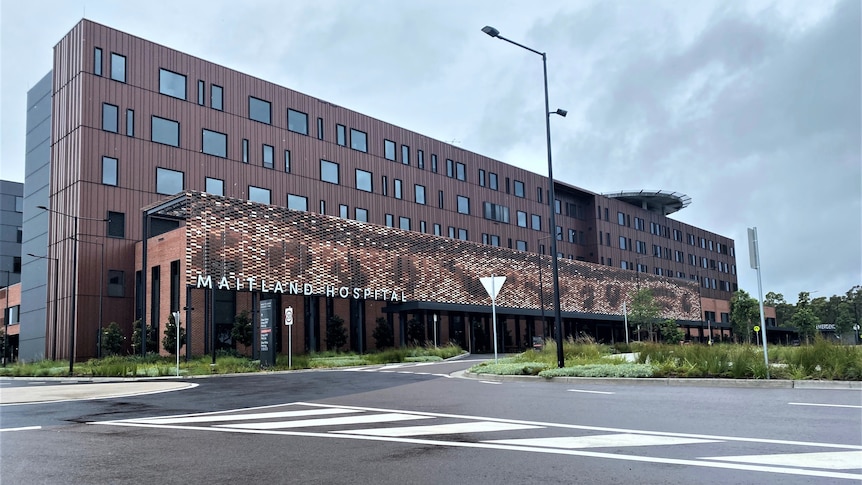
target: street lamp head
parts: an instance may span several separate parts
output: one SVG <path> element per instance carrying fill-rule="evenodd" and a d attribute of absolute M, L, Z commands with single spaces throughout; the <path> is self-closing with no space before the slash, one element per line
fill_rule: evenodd
<path fill-rule="evenodd" d="M 498 37 L 500 33 L 498 30 L 490 26 L 486 26 L 482 28 L 483 32 L 492 37 Z"/>
<path fill-rule="evenodd" d="M 556 111 L 551 114 L 556 114 L 561 116 L 562 117 L 566 117 L 567 113 L 567 110 L 561 109 L 557 109 Z"/>
<path fill-rule="evenodd" d="M 40 205 L 36 207 L 39 209 L 44 210 L 49 210 L 46 206 L 42 205 Z"/>

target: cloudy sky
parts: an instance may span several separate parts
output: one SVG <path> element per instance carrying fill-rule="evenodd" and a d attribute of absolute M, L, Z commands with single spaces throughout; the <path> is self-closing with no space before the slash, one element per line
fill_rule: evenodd
<path fill-rule="evenodd" d="M 757 297 L 756 272 L 748 268 L 747 227 L 759 228 L 764 293 L 777 290 L 793 303 L 800 291 L 816 292 L 813 297 L 841 294 L 862 281 L 862 166 L 860 159 L 860 0 L 628 1 L 385 0 L 179 1 L 0 1 L 2 58 L 2 160 L 0 178 L 23 182 L 25 94 L 51 67 L 52 48 L 82 16 L 92 20 L 532 171 L 546 174 L 541 57 L 481 33 L 483 25 L 495 26 L 505 37 L 547 53 L 551 111 L 563 107 L 570 115 L 551 118 L 556 179 L 599 193 L 642 188 L 675 191 L 692 197 L 692 204 L 673 217 L 735 239 L 740 287 Z"/>

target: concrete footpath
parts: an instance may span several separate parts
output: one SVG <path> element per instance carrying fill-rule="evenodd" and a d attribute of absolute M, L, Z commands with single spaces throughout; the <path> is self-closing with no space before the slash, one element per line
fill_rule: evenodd
<path fill-rule="evenodd" d="M 156 380 L 112 379 L 60 378 L 7 378 L 0 378 L 0 405 L 25 404 L 125 397 L 189 389 L 197 386 L 197 384 L 175 378 L 171 381 L 162 379 Z M 14 386 L 9 386 L 9 381 L 16 381 Z"/>

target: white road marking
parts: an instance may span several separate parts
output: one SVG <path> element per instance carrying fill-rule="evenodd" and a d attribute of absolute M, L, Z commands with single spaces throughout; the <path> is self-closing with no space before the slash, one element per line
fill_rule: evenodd
<path fill-rule="evenodd" d="M 501 382 L 487 381 L 479 381 L 480 383 L 489 384 L 493 384 L 497 385 L 501 384 Z"/>
<path fill-rule="evenodd" d="M 216 425 L 216 427 L 234 428 L 238 428 L 254 430 L 269 430 L 308 427 L 331 426 L 392 422 L 411 420 L 432 419 L 430 416 L 419 416 L 410 414 L 394 413 L 385 413 L 383 414 L 351 416 L 320 419 L 311 419 L 273 422 L 251 423 Z"/>
<path fill-rule="evenodd" d="M 610 434 L 608 435 L 574 436 L 544 438 L 512 439 L 482 441 L 488 443 L 492 443 L 569 449 L 603 447 L 624 447 L 670 445 L 713 443 L 722 441 L 672 437 L 631 434 Z"/>
<path fill-rule="evenodd" d="M 349 409 L 327 408 L 322 409 L 311 409 L 265 413 L 237 414 L 195 416 L 181 417 L 155 418 L 132 419 L 128 421 L 135 422 L 158 424 L 174 424 L 218 422 L 231 421 L 240 421 L 297 417 L 315 416 L 337 414 L 358 413 L 363 411 Z"/>
<path fill-rule="evenodd" d="M 807 406 L 830 407 L 845 408 L 862 409 L 862 405 L 848 405 L 830 404 L 808 403 L 798 403 L 792 402 L 788 405 Z"/>
<path fill-rule="evenodd" d="M 763 455 L 729 456 L 704 457 L 701 459 L 759 464 L 764 465 L 773 465 L 828 469 L 862 469 L 862 451 L 847 451 L 843 452 L 825 452 Z"/>
<path fill-rule="evenodd" d="M 18 431 L 37 430 L 42 429 L 42 427 L 40 426 L 30 426 L 26 427 L 12 428 L 0 429 L 0 432 L 14 431 Z"/>
<path fill-rule="evenodd" d="M 335 433 L 341 433 L 371 436 L 383 436 L 396 437 L 453 434 L 519 430 L 528 429 L 536 429 L 541 427 L 536 426 L 488 422 L 483 422 L 455 423 L 436 425 L 383 428 L 348 430 L 335 431 Z"/>
<path fill-rule="evenodd" d="M 588 393 L 597 394 L 606 394 L 608 395 L 615 394 L 615 392 L 602 391 L 584 390 L 573 389 L 569 389 L 568 392 Z"/>

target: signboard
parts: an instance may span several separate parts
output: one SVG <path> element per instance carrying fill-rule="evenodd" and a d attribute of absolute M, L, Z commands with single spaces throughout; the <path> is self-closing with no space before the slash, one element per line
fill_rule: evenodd
<path fill-rule="evenodd" d="M 259 329 L 260 333 L 259 344 L 260 360 L 262 368 L 275 365 L 275 345 L 272 324 L 272 300 L 260 300 L 260 325 Z"/>
<path fill-rule="evenodd" d="M 750 261 L 750 265 L 752 269 L 759 269 L 759 260 L 757 240 L 757 233 L 756 228 L 748 228 L 748 241 Z"/>
<path fill-rule="evenodd" d="M 285 326 L 289 326 L 293 325 L 293 308 L 289 305 L 285 310 Z"/>
<path fill-rule="evenodd" d="M 754 332 L 759 332 L 760 330 L 760 326 L 754 326 L 753 328 Z"/>

